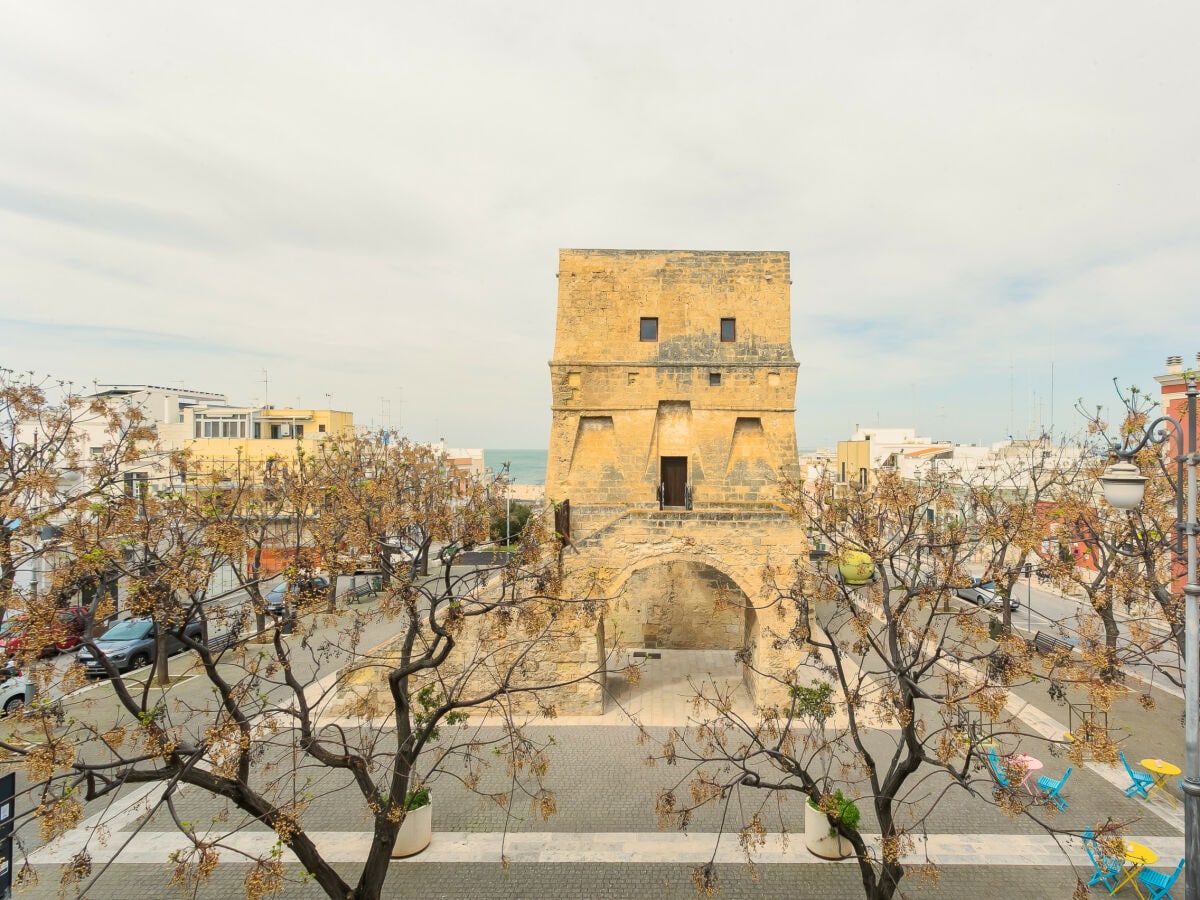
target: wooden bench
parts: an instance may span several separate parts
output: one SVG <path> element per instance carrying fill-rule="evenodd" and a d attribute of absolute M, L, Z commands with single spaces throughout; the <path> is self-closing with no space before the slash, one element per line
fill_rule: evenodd
<path fill-rule="evenodd" d="M 1064 651 L 1068 654 L 1074 650 L 1074 644 L 1067 640 L 1062 639 L 1050 634 L 1038 631 L 1030 643 L 1034 650 L 1043 655 L 1056 652 Z"/>

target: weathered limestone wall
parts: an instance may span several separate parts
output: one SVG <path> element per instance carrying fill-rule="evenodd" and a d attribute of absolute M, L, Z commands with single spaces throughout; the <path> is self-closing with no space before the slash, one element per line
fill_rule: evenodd
<path fill-rule="evenodd" d="M 806 536 L 778 505 L 780 480 L 798 475 L 794 417 L 797 368 L 790 339 L 790 260 L 785 252 L 603 250 L 561 250 L 556 341 L 551 363 L 552 417 L 546 498 L 571 501 L 571 532 L 575 542 L 564 558 L 569 569 L 605 571 L 602 589 L 615 599 L 606 616 L 606 642 L 641 647 L 648 637 L 665 647 L 748 648 L 751 664 L 780 679 L 792 679 L 799 658 L 786 638 L 794 624 L 778 616 L 768 571 L 807 553 Z M 748 679 L 756 704 L 783 703 L 788 688 L 757 676 Z M 686 458 L 685 480 L 692 500 L 673 478 L 676 458 Z M 657 488 L 668 479 L 674 483 L 664 511 L 658 509 Z M 642 339 L 642 319 L 657 320 L 654 339 Z M 732 333 L 722 334 L 722 320 L 732 320 Z M 722 594 L 744 608 L 725 608 Z"/>
<path fill-rule="evenodd" d="M 621 599 L 613 604 L 607 617 L 606 636 L 610 646 L 633 647 L 649 646 L 670 649 L 740 649 L 745 643 L 744 607 L 747 599 L 733 580 L 709 565 L 686 561 L 674 561 L 642 569 L 630 576 Z"/>
<path fill-rule="evenodd" d="M 789 680 L 800 661 L 799 648 L 779 639 L 786 636 L 794 623 L 779 616 L 772 576 L 788 568 L 795 559 L 807 557 L 807 538 L 802 528 L 782 510 L 755 509 L 736 511 L 631 511 L 575 544 L 563 557 L 568 569 L 598 574 L 597 590 L 615 600 L 609 604 L 607 637 L 615 624 L 627 630 L 621 641 L 624 646 L 633 646 L 627 635 L 638 636 L 644 622 L 673 630 L 676 612 L 659 603 L 663 618 L 653 622 L 656 596 L 640 596 L 638 575 L 644 572 L 654 574 L 686 562 L 695 571 L 711 568 L 735 587 L 734 600 L 754 608 L 749 614 L 742 610 L 727 619 L 712 596 L 712 604 L 700 623 L 718 622 L 721 631 L 733 624 L 741 640 L 718 646 L 748 647 L 753 666 L 770 677 L 747 677 L 747 683 L 754 702 L 760 706 L 785 703 L 787 688 L 773 679 Z M 632 621 L 635 612 L 645 615 L 644 621 Z M 695 606 L 690 613 L 698 618 L 701 614 Z"/>
<path fill-rule="evenodd" d="M 564 250 L 560 252 L 558 316 L 554 359 L 550 362 L 553 416 L 545 495 L 580 506 L 634 506 L 655 503 L 662 456 L 686 456 L 696 506 L 774 499 L 777 479 L 796 470 L 794 407 L 797 368 L 790 344 L 790 270 L 788 253 L 774 252 Z M 658 340 L 642 342 L 638 325 L 643 317 L 658 318 Z M 722 318 L 735 320 L 735 340 L 721 341 Z"/>

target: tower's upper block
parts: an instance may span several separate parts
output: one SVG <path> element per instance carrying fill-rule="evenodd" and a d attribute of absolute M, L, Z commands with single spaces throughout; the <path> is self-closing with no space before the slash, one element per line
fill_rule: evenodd
<path fill-rule="evenodd" d="M 717 251 L 586 250 L 562 249 L 560 253 L 555 361 L 682 363 L 728 362 L 737 363 L 794 362 L 790 341 L 790 264 L 787 252 Z M 733 323 L 722 336 L 722 319 Z M 645 319 L 656 319 L 656 325 L 642 325 Z M 656 338 L 642 328 L 657 328 Z"/>
<path fill-rule="evenodd" d="M 772 500 L 779 477 L 794 471 L 796 461 L 794 407 L 797 368 L 790 342 L 790 266 L 787 252 L 600 250 L 561 250 L 558 278 L 558 315 L 554 358 L 550 362 L 553 418 L 547 474 L 547 496 L 571 499 L 573 508 L 655 505 L 687 509 Z"/>

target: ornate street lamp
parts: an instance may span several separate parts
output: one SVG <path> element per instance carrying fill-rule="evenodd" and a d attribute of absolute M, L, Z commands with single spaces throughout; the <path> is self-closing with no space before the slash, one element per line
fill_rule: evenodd
<path fill-rule="evenodd" d="M 1141 474 L 1137 466 L 1129 462 L 1118 462 L 1108 467 L 1100 479 L 1107 502 L 1116 509 L 1125 510 L 1133 510 L 1139 507 L 1142 501 L 1147 478 Z"/>
<path fill-rule="evenodd" d="M 1134 444 L 1113 442 L 1112 451 L 1119 461 L 1108 468 L 1100 479 L 1107 500 L 1115 509 L 1130 510 L 1137 508 L 1142 500 L 1146 479 L 1129 460 L 1149 444 L 1160 445 L 1174 437 L 1181 445 L 1177 455 L 1176 504 L 1177 530 L 1180 538 L 1175 547 L 1176 555 L 1186 555 L 1184 672 L 1185 686 L 1185 778 L 1183 782 L 1185 819 L 1185 879 L 1187 900 L 1200 900 L 1200 586 L 1197 582 L 1197 465 L 1200 460 L 1196 449 L 1197 377 L 1193 372 L 1184 376 L 1187 406 L 1183 424 L 1166 414 L 1153 421 Z M 1187 474 L 1186 489 L 1182 480 L 1185 469 Z M 1183 509 L 1186 490 L 1186 517 Z"/>

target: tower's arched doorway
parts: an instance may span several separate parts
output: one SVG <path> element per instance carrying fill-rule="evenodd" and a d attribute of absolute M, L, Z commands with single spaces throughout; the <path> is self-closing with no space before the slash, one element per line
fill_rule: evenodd
<path fill-rule="evenodd" d="M 699 561 L 676 559 L 640 568 L 630 575 L 618 600 L 612 605 L 606 629 L 606 638 L 610 646 L 678 650 L 738 650 L 746 644 L 744 611 L 750 600 L 732 578 L 711 565 Z"/>
<path fill-rule="evenodd" d="M 698 690 L 727 697 L 740 712 L 749 713 L 754 702 L 737 653 L 752 642 L 751 630 L 757 620 L 749 597 L 733 577 L 701 558 L 687 554 L 673 558 L 659 558 L 631 567 L 605 617 L 604 635 L 609 655 L 608 701 L 621 707 L 644 724 L 675 724 L 687 716 Z"/>

